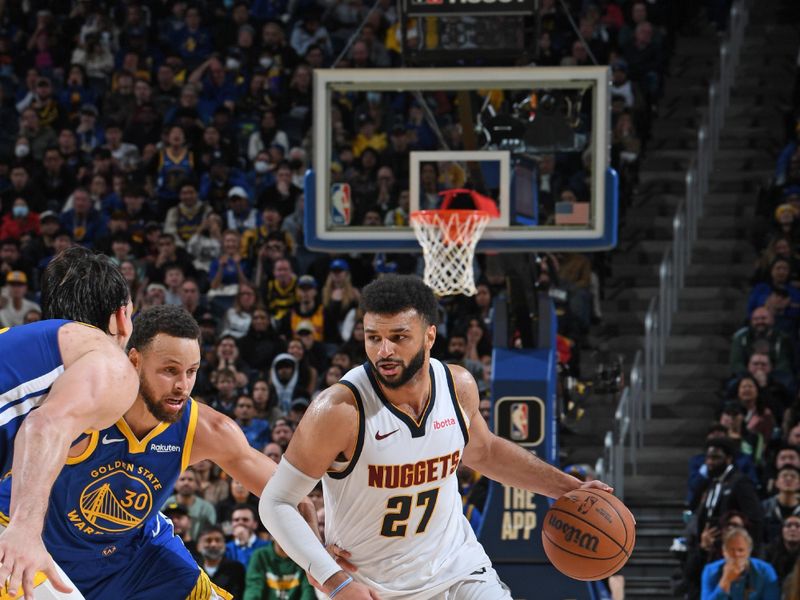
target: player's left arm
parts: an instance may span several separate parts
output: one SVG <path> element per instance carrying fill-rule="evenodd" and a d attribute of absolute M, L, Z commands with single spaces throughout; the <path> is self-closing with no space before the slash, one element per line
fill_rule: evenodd
<path fill-rule="evenodd" d="M 260 496 L 267 483 L 277 469 L 277 464 L 265 455 L 251 447 L 239 426 L 230 418 L 206 405 L 198 403 L 198 417 L 189 464 L 194 464 L 202 460 L 211 460 L 232 477 L 240 482 L 253 494 Z M 306 499 L 298 505 L 298 510 L 319 538 L 319 534 L 316 510 L 310 500 Z"/>
<path fill-rule="evenodd" d="M 479 393 L 475 380 L 468 371 L 458 365 L 447 365 L 453 376 L 459 402 L 469 421 L 469 441 L 464 451 L 463 460 L 466 465 L 493 480 L 520 489 L 524 489 L 553 498 L 558 498 L 570 491 L 580 488 L 597 488 L 611 492 L 612 488 L 599 481 L 594 481 L 585 483 L 541 460 L 532 453 L 508 440 L 498 437 L 490 431 L 485 421 L 479 412 Z"/>

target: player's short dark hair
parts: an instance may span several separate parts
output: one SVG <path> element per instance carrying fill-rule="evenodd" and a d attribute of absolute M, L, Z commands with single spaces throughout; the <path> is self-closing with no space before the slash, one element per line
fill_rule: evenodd
<path fill-rule="evenodd" d="M 212 533 L 218 533 L 225 539 L 225 535 L 224 531 L 221 526 L 214 524 L 204 526 L 199 533 L 197 539 L 198 541 L 205 536 Z"/>
<path fill-rule="evenodd" d="M 200 340 L 200 328 L 192 315 L 182 307 L 173 305 L 161 305 L 146 309 L 138 314 L 135 321 L 134 331 L 128 343 L 128 349 L 135 348 L 141 352 L 148 346 L 157 335 L 162 333 L 172 337 Z"/>
<path fill-rule="evenodd" d="M 41 299 L 42 315 L 44 319 L 67 319 L 82 322 L 96 327 L 109 334 L 109 321 L 114 312 L 127 305 L 130 299 L 129 287 L 119 268 L 106 255 L 96 254 L 82 246 L 74 246 L 63 251 L 49 263 L 43 274 L 41 282 Z"/>
<path fill-rule="evenodd" d="M 432 290 L 418 277 L 411 275 L 397 275 L 387 274 L 364 287 L 361 299 L 361 308 L 364 313 L 373 313 L 387 315 L 393 315 L 409 309 L 415 310 L 428 325 L 438 325 L 438 302 Z"/>

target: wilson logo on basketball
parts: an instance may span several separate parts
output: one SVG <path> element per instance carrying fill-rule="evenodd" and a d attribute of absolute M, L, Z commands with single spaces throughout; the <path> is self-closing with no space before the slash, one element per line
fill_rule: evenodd
<path fill-rule="evenodd" d="M 436 430 L 444 429 L 444 428 L 456 425 L 456 420 L 453 418 L 447 418 L 440 421 L 433 420 L 433 429 Z"/>
<path fill-rule="evenodd" d="M 584 533 L 579 529 L 561 520 L 551 513 L 549 516 L 549 525 L 554 529 L 562 532 L 566 542 L 571 543 L 583 549 L 596 553 L 599 542 L 599 538 L 589 533 Z"/>

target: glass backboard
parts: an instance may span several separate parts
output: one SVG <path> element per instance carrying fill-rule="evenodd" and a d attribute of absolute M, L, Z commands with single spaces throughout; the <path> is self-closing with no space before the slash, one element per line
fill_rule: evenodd
<path fill-rule="evenodd" d="M 616 242 L 616 175 L 609 168 L 609 76 L 607 67 L 532 68 L 492 68 L 316 70 L 314 76 L 314 169 L 308 173 L 306 184 L 306 242 L 309 248 L 326 251 L 420 251 L 407 217 L 411 210 L 438 208 L 446 195 L 471 189 L 496 202 L 500 215 L 489 224 L 477 251 L 596 250 L 611 248 Z"/>

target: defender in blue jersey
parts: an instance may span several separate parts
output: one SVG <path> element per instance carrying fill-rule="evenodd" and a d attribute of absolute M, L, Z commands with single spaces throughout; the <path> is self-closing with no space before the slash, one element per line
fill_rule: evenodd
<path fill-rule="evenodd" d="M 47 549 L 87 600 L 122 598 L 130 600 L 168 600 L 230 598 L 224 591 L 216 589 L 173 532 L 171 522 L 159 512 L 182 470 L 199 460 L 210 459 L 256 494 L 261 491 L 277 465 L 250 446 L 239 428 L 231 419 L 189 398 L 200 362 L 199 327 L 188 311 L 174 306 L 158 306 L 139 313 L 130 343 L 129 359 L 140 375 L 139 396 L 126 414 L 113 425 L 102 430 L 88 432 L 71 448 L 66 465 L 56 480 L 48 509 L 43 535 Z M 17 473 L 0 483 L 0 523 L 7 512 L 9 488 Z M 303 504 L 304 515 L 316 528 L 316 514 L 310 502 Z"/>
<path fill-rule="evenodd" d="M 63 592 L 70 590 L 57 573 L 41 539 L 43 523 L 52 484 L 64 464 L 70 446 L 86 429 L 104 429 L 119 419 L 132 404 L 138 388 L 136 373 L 122 350 L 131 334 L 131 305 L 127 283 L 115 265 L 106 258 L 76 246 L 64 252 L 51 261 L 43 275 L 41 304 L 46 321 L 0 330 L 0 466 L 4 474 L 13 468 L 15 482 L 9 491 L 11 524 L 0 533 L 0 582 L 7 582 L 9 589 L 18 590 L 21 584 L 26 594 L 33 595 L 35 573 L 42 572 L 50 579 L 50 585 Z"/>

